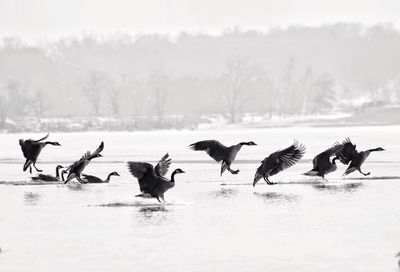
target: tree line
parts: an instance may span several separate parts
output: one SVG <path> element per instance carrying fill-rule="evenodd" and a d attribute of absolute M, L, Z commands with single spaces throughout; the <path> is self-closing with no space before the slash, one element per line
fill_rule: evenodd
<path fill-rule="evenodd" d="M 121 34 L 106 38 L 90 35 L 41 44 L 29 45 L 14 37 L 3 39 L 0 48 L 0 116 L 2 124 L 7 118 L 38 117 L 109 116 L 121 118 L 154 118 L 161 127 L 166 115 L 189 115 L 222 114 L 231 122 L 241 121 L 241 113 L 286 116 L 303 114 L 328 113 L 337 110 L 356 109 L 360 104 L 375 101 L 387 104 L 400 103 L 400 32 L 390 25 L 379 25 L 368 28 L 358 24 L 336 24 L 317 28 L 299 27 L 272 30 L 266 33 L 233 29 L 215 37 L 203 34 L 183 33 L 174 39 L 160 35 L 143 35 L 133 36 Z"/>

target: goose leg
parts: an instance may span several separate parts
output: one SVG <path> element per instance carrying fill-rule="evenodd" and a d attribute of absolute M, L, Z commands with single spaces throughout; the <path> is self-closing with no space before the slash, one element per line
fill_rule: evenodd
<path fill-rule="evenodd" d="M 228 166 L 228 171 L 232 173 L 233 174 L 238 174 L 240 170 L 238 168 L 237 170 L 233 170 L 229 167 Z"/>
<path fill-rule="evenodd" d="M 34 162 L 33 165 L 37 172 L 42 172 L 42 170 L 38 169 L 35 164 Z"/>
<path fill-rule="evenodd" d="M 266 182 L 268 185 L 273 185 L 277 183 L 275 183 L 270 181 L 266 175 L 263 176 L 263 177 Z"/>
<path fill-rule="evenodd" d="M 222 177 L 223 172 L 228 168 L 226 162 L 224 161 L 222 161 L 221 166 L 221 172 L 220 173 Z"/>
<path fill-rule="evenodd" d="M 365 176 L 367 176 L 371 174 L 370 172 L 366 173 L 364 173 L 360 170 L 362 169 L 359 169 L 359 172 Z"/>
<path fill-rule="evenodd" d="M 32 174 L 32 167 L 30 165 L 29 170 L 30 168 L 30 174 Z"/>
<path fill-rule="evenodd" d="M 165 204 L 166 202 L 164 198 L 164 195 L 161 195 L 160 197 Z"/>
<path fill-rule="evenodd" d="M 67 183 L 74 178 L 75 178 L 76 175 L 74 174 L 70 174 L 72 175 L 68 176 L 64 183 L 65 185 Z"/>
<path fill-rule="evenodd" d="M 23 171 L 26 171 L 29 167 L 30 169 L 30 171 L 31 171 L 31 164 L 32 162 L 28 159 L 26 159 L 26 160 L 23 167 Z M 32 173 L 32 172 L 29 172 L 31 173 Z"/>
<path fill-rule="evenodd" d="M 76 179 L 80 182 L 78 183 L 85 184 L 88 182 L 84 182 L 80 177 L 76 177 Z"/>
<path fill-rule="evenodd" d="M 159 203 L 161 203 L 160 198 L 161 197 L 156 196 L 158 197 L 156 197 Z"/>

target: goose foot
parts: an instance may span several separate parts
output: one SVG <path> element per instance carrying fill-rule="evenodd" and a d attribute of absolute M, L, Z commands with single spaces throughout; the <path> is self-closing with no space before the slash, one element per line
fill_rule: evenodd
<path fill-rule="evenodd" d="M 272 182 L 265 176 L 264 178 L 265 182 L 269 185 L 273 185 L 277 183 Z"/>
<path fill-rule="evenodd" d="M 241 171 L 239 169 L 237 170 L 232 170 L 231 174 L 232 173 L 233 174 L 237 174 Z"/>
<path fill-rule="evenodd" d="M 367 176 L 371 174 L 370 172 L 366 173 L 363 173 L 360 169 L 359 172 L 365 176 Z"/>

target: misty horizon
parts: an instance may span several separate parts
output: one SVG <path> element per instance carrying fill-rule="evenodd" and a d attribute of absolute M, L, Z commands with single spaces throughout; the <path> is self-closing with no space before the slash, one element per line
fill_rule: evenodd
<path fill-rule="evenodd" d="M 79 116 L 131 118 L 145 118 L 147 123 L 154 119 L 158 127 L 162 127 L 166 117 L 176 115 L 189 115 L 199 122 L 203 115 L 218 114 L 225 116 L 231 123 L 240 122 L 246 113 L 264 116 L 267 120 L 274 116 L 288 117 L 294 115 L 345 113 L 356 113 L 368 103 L 383 105 L 400 105 L 400 32 L 391 25 L 377 25 L 370 27 L 358 24 L 341 24 L 317 27 L 292 27 L 285 30 L 278 29 L 265 33 L 235 28 L 219 36 L 182 34 L 174 41 L 163 35 L 143 35 L 135 38 L 128 35 L 117 35 L 109 39 L 101 39 L 91 34 L 78 38 L 65 39 L 34 46 L 27 44 L 16 38 L 4 38 L 0 51 L 0 96 L 2 105 L 1 118 L 4 127 L 7 118 L 36 117 L 74 117 Z"/>
<path fill-rule="evenodd" d="M 137 1 L 118 0 L 113 2 L 88 0 L 54 1 L 43 0 L 39 3 L 31 1 L 18 0 L 12 1 L 0 0 L 0 28 L 1 38 L 7 36 L 17 36 L 31 42 L 36 41 L 57 40 L 63 37 L 78 36 L 82 33 L 94 33 L 107 36 L 116 32 L 126 33 L 130 35 L 158 33 L 175 37 L 182 31 L 215 35 L 221 34 L 225 30 L 239 26 L 244 30 L 255 30 L 265 32 L 275 28 L 285 29 L 291 26 L 301 26 L 318 27 L 342 22 L 372 26 L 378 24 L 391 24 L 396 28 L 400 28 L 400 20 L 397 12 L 400 8 L 399 2 L 394 0 L 377 1 L 373 0 L 358 0 L 350 2 L 329 0 L 319 1 L 308 0 L 298 1 L 292 0 L 272 1 L 252 0 L 247 2 L 222 0 L 217 2 L 209 0 L 200 1 L 194 0 L 181 1 L 177 0 L 168 1 L 168 4 L 161 0 Z"/>

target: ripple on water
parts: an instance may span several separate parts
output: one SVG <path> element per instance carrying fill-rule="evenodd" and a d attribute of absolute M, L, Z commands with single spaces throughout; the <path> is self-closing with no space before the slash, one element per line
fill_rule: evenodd
<path fill-rule="evenodd" d="M 299 198 L 298 195 L 294 194 L 288 194 L 272 192 L 268 192 L 264 193 L 254 192 L 253 194 L 257 197 L 261 199 L 266 202 L 279 203 L 284 203 L 282 202 L 291 203 L 295 203 L 297 202 Z"/>
<path fill-rule="evenodd" d="M 30 206 L 37 206 L 39 202 L 41 197 L 39 193 L 29 192 L 25 192 L 24 195 L 24 199 L 25 205 Z"/>
<path fill-rule="evenodd" d="M 313 185 L 313 188 L 318 191 L 328 192 L 335 193 L 350 192 L 354 192 L 363 187 L 363 184 L 360 182 L 353 182 L 355 183 L 335 184 L 317 184 Z"/>

